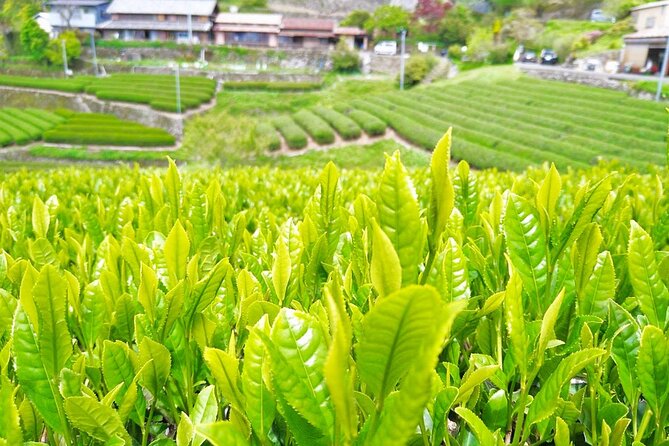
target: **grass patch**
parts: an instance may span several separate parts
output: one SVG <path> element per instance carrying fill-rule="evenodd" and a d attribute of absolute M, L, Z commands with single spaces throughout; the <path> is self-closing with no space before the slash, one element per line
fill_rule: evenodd
<path fill-rule="evenodd" d="M 283 155 L 274 157 L 266 156 L 261 157 L 254 161 L 254 164 L 267 165 L 284 168 L 296 168 L 321 166 L 330 161 L 334 162 L 339 168 L 352 168 L 379 169 L 383 167 L 385 160 L 384 153 L 392 154 L 395 150 L 400 150 L 403 163 L 408 167 L 422 168 L 429 165 L 430 153 L 424 153 L 409 149 L 394 140 L 382 140 L 366 146 L 353 145 L 325 150 L 312 150 L 300 155 L 292 156 Z"/>
<path fill-rule="evenodd" d="M 90 151 L 85 147 L 62 148 L 45 146 L 37 146 L 29 149 L 29 154 L 34 157 L 82 161 L 156 161 L 165 160 L 167 156 L 179 160 L 187 158 L 182 151 L 125 151 L 109 149 Z"/>

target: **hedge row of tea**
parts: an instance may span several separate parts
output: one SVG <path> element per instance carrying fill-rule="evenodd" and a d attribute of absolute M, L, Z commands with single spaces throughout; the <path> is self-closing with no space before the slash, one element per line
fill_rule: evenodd
<path fill-rule="evenodd" d="M 292 149 L 301 149 L 307 146 L 309 137 L 318 145 L 326 145 L 334 143 L 337 134 L 344 140 L 351 141 L 361 137 L 363 130 L 370 136 L 380 136 L 384 134 L 387 127 L 385 122 L 366 112 L 344 108 L 335 109 L 319 106 L 315 106 L 309 109 L 303 109 L 290 116 L 282 116 L 274 119 L 273 124 L 286 141 L 288 147 Z"/>
<path fill-rule="evenodd" d="M 450 171 L 448 136 L 435 149 L 430 169 L 407 172 L 397 154 L 387 157 L 384 171 L 339 171 L 331 163 L 322 170 L 251 168 L 178 171 L 174 163 L 164 172 L 135 169 L 70 169 L 0 175 L 0 444 L 191 446 L 282 445 L 306 446 L 505 445 L 661 445 L 667 442 L 669 392 L 668 289 L 669 208 L 660 185 L 669 183 L 666 170 L 656 175 L 613 173 L 608 165 L 560 174 L 553 167 L 521 172 L 471 171 L 465 162 Z"/>
<path fill-rule="evenodd" d="M 381 119 L 410 142 L 428 150 L 436 143 L 444 129 L 451 126 L 458 131 L 459 139 L 453 147 L 454 157 L 467 160 L 478 167 L 495 167 L 516 170 L 547 161 L 555 163 L 560 168 L 594 165 L 598 160 L 616 158 L 639 169 L 646 169 L 649 164 L 665 164 L 667 115 L 663 105 L 631 98 L 624 93 L 571 84 L 524 78 L 517 80 L 485 83 L 470 81 L 412 90 L 407 93 L 395 93 L 366 97 L 351 102 L 350 107 L 369 113 Z"/>
<path fill-rule="evenodd" d="M 8 108 L 0 108 L 0 146 L 6 146 L 12 144 L 22 145 L 33 141 L 42 140 L 49 143 L 102 145 L 150 147 L 159 146 L 171 146 L 175 144 L 175 137 L 162 129 L 149 127 L 130 121 L 122 120 L 111 115 L 84 113 L 77 113 L 67 110 L 59 110 L 55 112 L 33 109 Z"/>
<path fill-rule="evenodd" d="M 66 119 L 55 113 L 43 110 L 35 109 L 20 109 L 7 107 L 5 108 L 0 108 L 0 147 L 15 144 L 22 145 L 37 140 L 41 139 L 44 132 L 63 122 Z"/>
<path fill-rule="evenodd" d="M 126 74 L 115 74 L 110 76 L 97 78 L 90 76 L 83 76 L 70 79 L 59 79 L 0 75 L 0 85 L 28 88 L 54 90 L 76 93 L 87 93 L 95 95 L 100 99 L 145 104 L 155 109 L 172 112 L 177 111 L 177 91 L 175 77 L 170 75 Z M 180 81 L 181 110 L 196 108 L 212 99 L 216 89 L 216 81 L 205 77 L 181 76 Z"/>
<path fill-rule="evenodd" d="M 148 127 L 132 121 L 123 120 L 111 115 L 87 113 L 67 113 L 67 120 L 55 127 L 45 132 L 43 136 L 45 142 L 79 145 L 100 145 L 146 147 L 171 146 L 175 144 L 175 137 L 163 129 Z"/>

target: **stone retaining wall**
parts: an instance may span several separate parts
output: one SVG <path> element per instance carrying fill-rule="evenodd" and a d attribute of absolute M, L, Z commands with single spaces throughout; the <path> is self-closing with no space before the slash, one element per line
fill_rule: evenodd
<path fill-rule="evenodd" d="M 80 112 L 91 113 L 104 113 L 113 115 L 121 119 L 135 121 L 144 125 L 164 129 L 178 138 L 182 136 L 183 120 L 179 116 L 163 113 L 153 110 L 146 106 L 103 101 L 87 95 L 73 95 L 47 91 L 24 91 L 0 88 L 0 104 L 6 107 L 13 107 L 26 108 L 31 107 L 49 109 L 65 108 Z"/>

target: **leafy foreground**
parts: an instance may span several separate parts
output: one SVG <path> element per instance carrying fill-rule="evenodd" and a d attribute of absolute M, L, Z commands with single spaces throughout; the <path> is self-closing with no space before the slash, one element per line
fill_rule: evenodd
<path fill-rule="evenodd" d="M 661 186 L 667 174 L 625 176 L 601 167 L 560 176 L 554 168 L 515 174 L 492 171 L 470 172 L 465 162 L 449 173 L 450 132 L 437 145 L 429 170 L 407 173 L 397 154 L 387 157 L 384 173 L 338 172 L 331 163 L 314 179 L 311 170 L 236 169 L 228 171 L 194 171 L 182 177 L 173 162 L 164 175 L 142 170 L 72 170 L 5 175 L 0 187 L 0 444 L 104 445 L 466 445 L 527 444 L 658 445 L 666 442 L 669 384 L 667 254 L 669 215 Z"/>

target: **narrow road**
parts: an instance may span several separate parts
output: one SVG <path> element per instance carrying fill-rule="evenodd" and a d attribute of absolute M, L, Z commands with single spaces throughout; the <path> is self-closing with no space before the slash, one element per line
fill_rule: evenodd
<path fill-rule="evenodd" d="M 659 82 L 659 76 L 655 75 L 648 75 L 621 73 L 609 73 L 585 71 L 559 66 L 553 66 L 528 63 L 516 63 L 516 66 L 522 71 L 527 73 L 536 72 L 550 72 L 575 75 L 597 79 L 607 80 L 628 81 L 636 82 L 642 81 Z"/>

